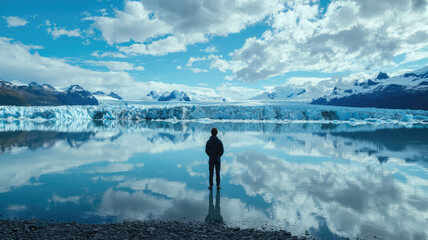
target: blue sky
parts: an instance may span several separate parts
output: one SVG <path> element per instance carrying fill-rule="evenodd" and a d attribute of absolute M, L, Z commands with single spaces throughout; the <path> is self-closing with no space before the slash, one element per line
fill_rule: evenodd
<path fill-rule="evenodd" d="M 0 58 L 0 77 L 5 80 L 26 83 L 34 81 L 64 88 L 72 84 L 78 84 L 89 90 L 115 91 L 129 99 L 138 99 L 154 89 L 161 91 L 180 89 L 210 96 L 222 96 L 234 99 L 242 99 L 256 95 L 275 86 L 308 82 L 315 85 L 320 78 L 325 79 L 344 77 L 362 78 L 379 71 L 396 74 L 425 66 L 428 62 L 428 21 L 427 2 L 423 0 L 401 1 L 358 1 L 354 0 L 324 1 L 298 0 L 294 1 L 274 0 L 242 0 L 230 1 L 186 0 L 180 1 L 166 0 L 120 1 L 97 0 L 63 1 L 2 0 L 0 4 L 0 49 L 4 54 Z"/>

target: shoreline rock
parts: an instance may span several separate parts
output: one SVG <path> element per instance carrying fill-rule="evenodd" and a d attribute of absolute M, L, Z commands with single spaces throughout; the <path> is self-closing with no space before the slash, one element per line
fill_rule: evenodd
<path fill-rule="evenodd" d="M 283 230 L 267 230 L 245 229 L 227 227 L 223 224 L 208 224 L 200 222 L 157 221 L 159 220 L 147 221 L 140 221 L 134 220 L 115 223 L 96 224 L 72 223 L 57 223 L 40 220 L 8 220 L 0 219 L 0 239 L 100 239 L 307 239 L 309 238 L 292 236 L 290 233 Z"/>

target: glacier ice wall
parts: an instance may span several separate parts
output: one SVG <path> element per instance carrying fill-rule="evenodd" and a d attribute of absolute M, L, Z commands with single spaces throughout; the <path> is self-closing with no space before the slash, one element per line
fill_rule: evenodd
<path fill-rule="evenodd" d="M 248 121 L 306 121 L 329 122 L 343 121 L 358 122 L 372 122 L 387 121 L 428 123 L 428 111 L 414 110 L 399 110 L 368 108 L 358 108 L 344 107 L 324 106 L 304 104 L 281 104 L 259 105 L 235 105 L 231 104 L 205 105 L 131 105 L 127 106 L 123 105 L 113 106 L 67 106 L 45 107 L 32 107 L 0 106 L 0 119 L 5 120 L 37 120 L 41 121 L 52 120 L 162 120 L 205 120 Z"/>

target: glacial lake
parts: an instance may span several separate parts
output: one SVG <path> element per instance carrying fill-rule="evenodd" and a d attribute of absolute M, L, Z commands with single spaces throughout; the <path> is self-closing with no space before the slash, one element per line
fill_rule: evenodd
<path fill-rule="evenodd" d="M 29 123 L 2 121 L 0 135 L 0 214 L 3 219 L 36 218 L 65 222 L 102 223 L 134 219 L 145 220 L 156 219 L 186 221 L 204 221 L 220 214 L 225 224 L 232 227 L 270 229 L 283 229 L 300 236 L 307 234 L 323 239 L 361 238 L 404 239 L 428 239 L 428 125 L 364 124 L 355 126 L 347 124 L 227 122 L 191 121 L 184 122 L 152 121 L 124 122 L 92 121 L 73 123 L 59 130 L 54 122 Z M 225 148 L 221 169 L 221 191 L 208 191 L 208 159 L 203 150 L 212 127 L 217 127 Z"/>

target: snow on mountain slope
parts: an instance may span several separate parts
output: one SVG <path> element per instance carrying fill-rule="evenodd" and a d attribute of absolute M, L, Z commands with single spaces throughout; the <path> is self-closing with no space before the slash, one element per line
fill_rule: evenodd
<path fill-rule="evenodd" d="M 99 101 L 104 103 L 104 102 L 108 101 L 123 100 L 119 95 L 113 92 L 110 92 L 110 94 L 107 94 L 101 91 L 97 91 L 92 93 L 92 95 Z"/>
<path fill-rule="evenodd" d="M 99 103 L 95 97 L 89 92 L 77 85 L 73 85 L 64 91 L 58 91 L 53 87 L 47 84 L 40 85 L 35 82 L 31 82 L 27 85 L 20 84 L 18 85 L 7 82 L 0 79 L 0 105 L 27 106 L 46 106 L 69 105 L 98 105 Z"/>
<path fill-rule="evenodd" d="M 113 92 L 110 92 L 110 94 L 108 94 L 108 96 L 118 100 L 123 100 L 123 98 L 117 94 Z"/>
<path fill-rule="evenodd" d="M 284 85 L 286 86 L 275 86 L 274 89 L 270 91 L 266 91 L 259 95 L 252 98 L 252 100 L 295 100 L 297 99 L 301 101 L 309 101 L 313 98 L 309 97 L 309 99 L 305 99 L 307 94 L 304 94 L 308 91 L 306 89 L 300 86 Z"/>
<path fill-rule="evenodd" d="M 146 97 L 147 97 L 151 100 L 155 100 L 155 101 L 160 97 L 160 93 L 157 91 L 155 90 L 151 90 L 153 91 L 149 91 L 151 92 L 147 94 Z"/>
<path fill-rule="evenodd" d="M 157 101 L 191 101 L 190 97 L 184 92 L 182 91 L 175 90 L 171 92 L 172 93 L 166 92 L 157 99 Z"/>
<path fill-rule="evenodd" d="M 186 102 L 222 102 L 226 101 L 224 97 L 219 96 L 213 89 L 205 88 L 199 89 L 201 88 L 190 88 L 185 90 L 177 89 L 179 90 L 166 91 L 162 92 L 157 90 L 151 90 L 146 96 L 142 98 L 142 100 L 151 101 L 162 101 L 181 102 L 185 101 Z"/>
<path fill-rule="evenodd" d="M 347 77 L 330 78 L 328 79 L 311 78 L 307 79 L 303 78 L 296 79 L 293 81 L 288 82 L 283 85 L 281 85 L 270 87 L 270 89 L 257 96 L 253 97 L 252 100 L 288 100 L 304 102 L 310 102 L 314 99 L 330 94 L 336 86 L 344 87 L 352 85 L 352 79 L 359 77 L 359 73 L 355 75 L 351 75 Z"/>
<path fill-rule="evenodd" d="M 99 104 L 97 99 L 88 91 L 87 91 L 78 85 L 72 85 L 62 94 L 58 95 L 59 99 L 60 99 L 67 105 L 97 105 Z"/>
<path fill-rule="evenodd" d="M 234 121 L 260 121 L 287 122 L 291 121 L 322 122 L 336 122 L 345 121 L 352 122 L 356 124 L 363 123 L 385 123 L 390 122 L 417 123 L 428 124 L 428 111 L 379 109 L 371 108 L 355 108 L 313 105 L 307 104 L 285 103 L 280 104 L 276 103 L 259 105 L 255 104 L 240 105 L 224 104 L 209 104 L 151 105 L 127 105 L 116 106 L 112 105 L 98 106 L 81 106 L 41 107 L 30 107 L 0 106 L 0 119 L 9 120 L 50 120 L 67 119 L 122 120 L 197 120 Z"/>
<path fill-rule="evenodd" d="M 314 100 L 312 103 L 316 104 L 357 107 L 375 107 L 384 108 L 407 109 L 417 109 L 428 110 L 428 66 L 424 67 L 424 68 L 398 76 L 390 77 L 386 74 L 381 72 L 373 80 L 369 79 L 363 82 L 355 81 L 352 86 L 342 88 L 338 87 L 334 88 L 332 93 Z"/>

